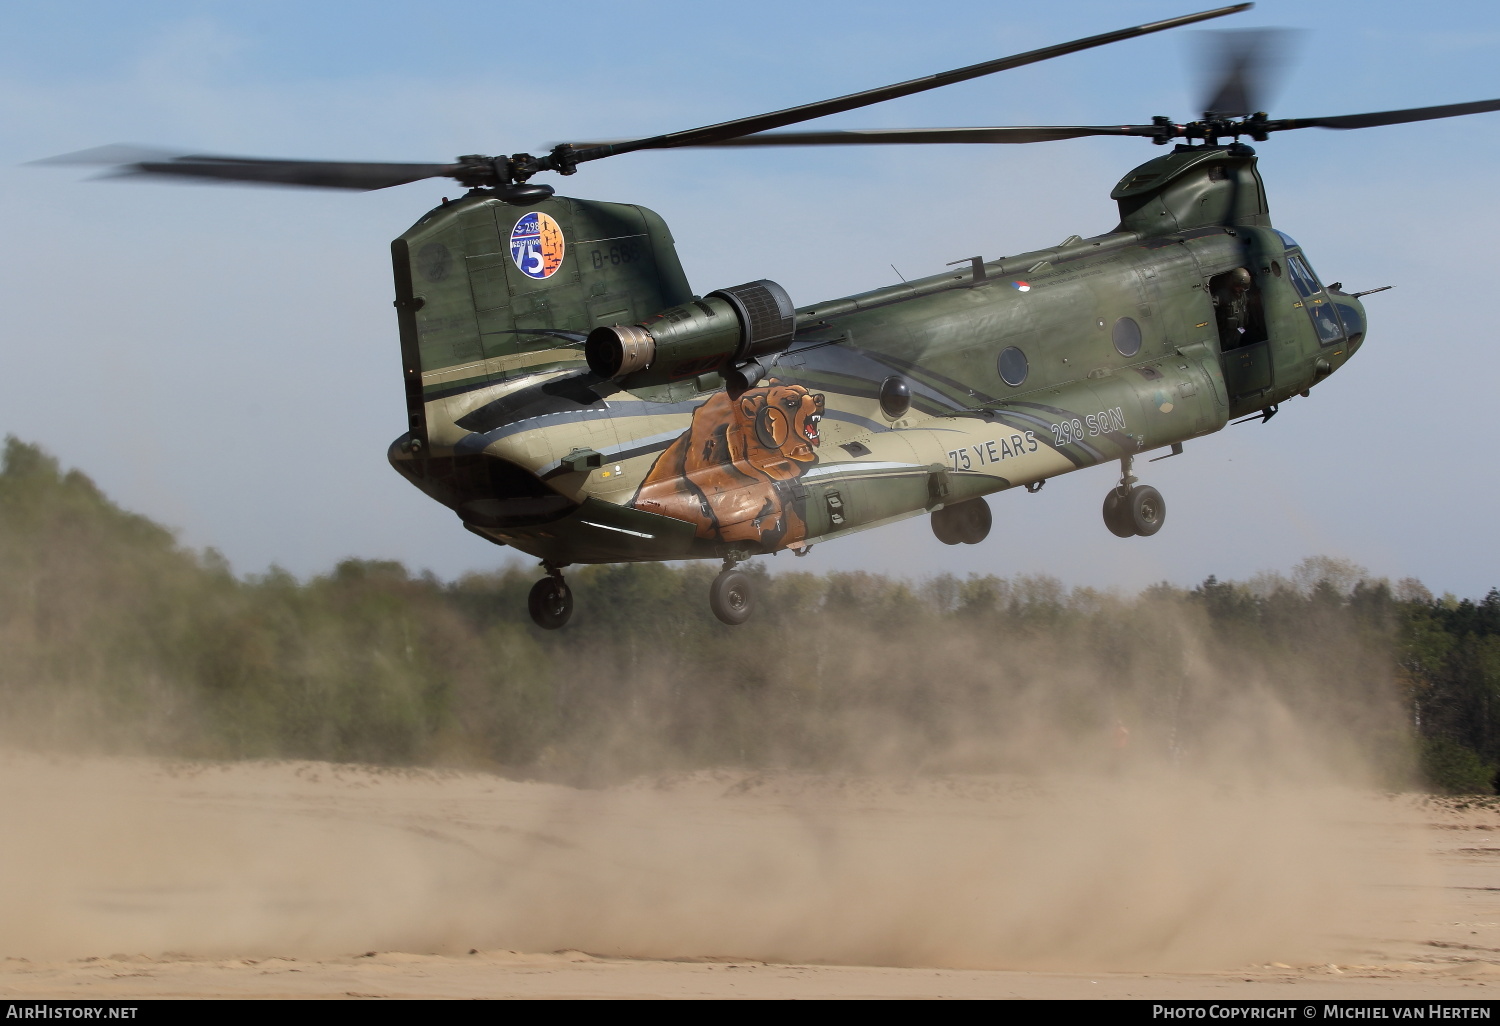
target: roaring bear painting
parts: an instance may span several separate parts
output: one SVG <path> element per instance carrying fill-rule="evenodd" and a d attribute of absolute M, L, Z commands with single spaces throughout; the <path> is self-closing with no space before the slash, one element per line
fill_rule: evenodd
<path fill-rule="evenodd" d="M 749 542 L 768 551 L 803 542 L 807 526 L 788 486 L 817 462 L 818 426 L 824 412 L 824 397 L 799 385 L 784 385 L 773 379 L 766 386 L 749 389 L 735 399 L 722 391 L 695 409 L 689 428 L 662 453 L 646 476 L 630 505 L 636 508 L 670 516 L 694 524 L 700 538 L 732 543 Z"/>

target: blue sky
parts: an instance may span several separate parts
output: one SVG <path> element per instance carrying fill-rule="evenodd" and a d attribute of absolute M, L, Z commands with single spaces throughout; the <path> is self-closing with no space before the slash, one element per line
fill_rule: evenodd
<path fill-rule="evenodd" d="M 384 447 L 403 427 L 387 243 L 455 184 L 421 183 L 369 195 L 91 182 L 72 169 L 24 167 L 26 161 L 114 141 L 271 156 L 432 161 L 470 152 L 537 151 L 556 139 L 653 134 L 808 101 L 1197 9 L 1193 2 L 954 3 L 549 3 L 10 3 L 0 6 L 0 207 L 8 243 L 0 257 L 6 373 L 0 375 L 0 430 L 39 442 L 95 477 L 117 500 L 178 528 L 187 544 L 217 546 L 245 573 L 277 564 L 306 575 L 349 555 L 396 558 L 448 577 L 515 558 L 477 539 L 385 466 Z M 984 546 L 950 549 L 934 541 L 924 519 L 820 547 L 796 568 L 1054 574 L 1070 584 L 1128 588 L 1287 567 L 1315 552 L 1351 558 L 1383 576 L 1418 576 L 1436 590 L 1475 595 L 1500 582 L 1493 540 L 1495 383 L 1500 379 L 1493 304 L 1500 114 L 1364 131 L 1287 133 L 1258 146 L 1276 224 L 1303 242 L 1321 276 L 1357 287 L 1400 286 L 1370 299 L 1371 338 L 1353 364 L 1269 424 L 1229 428 L 1146 472 L 1168 499 L 1169 525 L 1153 539 L 1116 540 L 1099 521 L 1108 468 L 1053 480 L 1041 494 L 995 497 L 996 530 Z M 1139 140 L 1081 140 L 1042 146 L 635 154 L 593 164 L 559 185 L 574 195 L 646 203 L 668 218 L 696 291 L 770 276 L 803 304 L 865 290 L 978 253 L 992 258 L 1110 229 L 1116 218 L 1107 191 L 1125 171 L 1158 152 Z M 1299 52 L 1271 106 L 1273 116 L 1325 115 L 1500 97 L 1500 7 L 1491 4 L 1263 3 L 1218 25 L 1300 28 Z M 1193 28 L 1128 42 L 829 119 L 827 127 L 1115 123 L 1194 114 Z"/>

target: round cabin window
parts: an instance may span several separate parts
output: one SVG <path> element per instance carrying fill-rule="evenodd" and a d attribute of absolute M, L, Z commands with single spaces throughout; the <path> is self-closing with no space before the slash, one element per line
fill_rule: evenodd
<path fill-rule="evenodd" d="M 1028 373 L 1028 364 L 1026 356 L 1019 348 L 1011 346 L 1004 349 L 1000 354 L 998 360 L 998 369 L 1001 379 L 1007 384 L 1013 387 L 1020 386 L 1026 380 Z"/>
<path fill-rule="evenodd" d="M 1115 323 L 1112 330 L 1112 338 L 1114 346 L 1120 355 L 1128 358 L 1136 356 L 1141 351 L 1142 341 L 1142 334 L 1139 326 L 1135 320 L 1127 316 L 1119 318 Z"/>
<path fill-rule="evenodd" d="M 909 384 L 900 376 L 891 376 L 884 380 L 880 388 L 879 397 L 880 406 L 884 414 L 891 419 L 899 419 L 908 412 L 911 402 L 911 394 Z"/>

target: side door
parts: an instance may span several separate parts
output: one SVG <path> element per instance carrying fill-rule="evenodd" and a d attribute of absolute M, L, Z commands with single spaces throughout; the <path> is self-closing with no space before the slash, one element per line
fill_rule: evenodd
<path fill-rule="evenodd" d="M 1270 390 L 1273 380 L 1270 340 L 1264 340 L 1260 342 L 1224 351 L 1221 360 L 1225 382 L 1231 401 L 1236 403 L 1257 397 Z"/>
<path fill-rule="evenodd" d="M 1330 339 L 1343 337 L 1336 313 L 1302 256 L 1296 242 L 1276 229 L 1244 227 L 1236 230 L 1248 237 L 1247 263 L 1254 285 L 1251 295 L 1249 336 L 1258 342 L 1223 351 L 1222 360 L 1231 407 L 1230 414 L 1234 418 L 1264 408 L 1268 403 L 1297 391 L 1309 377 L 1316 352 L 1314 325 Z"/>
<path fill-rule="evenodd" d="M 1278 340 L 1275 326 L 1266 316 L 1267 305 L 1279 285 L 1284 288 L 1277 275 L 1271 274 L 1272 262 L 1265 250 L 1274 249 L 1280 256 L 1280 244 L 1270 232 L 1241 229 L 1249 235 L 1244 268 L 1217 277 L 1210 284 L 1210 293 L 1222 293 L 1233 274 L 1250 273 L 1250 285 L 1235 316 L 1225 317 L 1226 311 L 1216 304 L 1216 315 L 1219 319 L 1221 363 L 1228 397 L 1234 416 L 1243 408 L 1254 407 L 1256 400 L 1270 392 L 1275 383 L 1278 367 L 1273 354 Z"/>

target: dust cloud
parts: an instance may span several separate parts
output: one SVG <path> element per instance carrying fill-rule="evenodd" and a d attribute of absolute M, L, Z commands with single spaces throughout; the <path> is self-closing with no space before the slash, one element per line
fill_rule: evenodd
<path fill-rule="evenodd" d="M 0 482 L 0 956 L 36 959 L 178 952 L 224 956 L 578 949 L 606 955 L 951 967 L 1184 968 L 1312 957 L 1357 935 L 1409 891 L 1375 885 L 1407 852 L 1401 833 L 1371 828 L 1394 808 L 1368 796 L 1410 781 L 1410 732 L 1390 653 L 1399 594 L 1334 561 L 1307 561 L 1300 577 L 1113 596 L 1040 578 L 897 581 L 868 574 L 759 574 L 757 618 L 729 631 L 702 610 L 711 567 L 588 567 L 574 574 L 579 626 L 541 633 L 523 621 L 531 575 L 518 569 L 446 584 L 392 564 L 351 560 L 306 583 L 282 573 L 239 579 L 214 554 L 185 551 L 166 530 L 111 504 L 84 476 L 9 438 Z"/>
<path fill-rule="evenodd" d="M 1050 672 L 1023 643 L 1011 646 L 1005 677 L 1032 683 L 1006 690 L 1008 722 L 955 701 L 950 716 L 901 718 L 888 709 L 824 718 L 821 735 L 834 755 L 815 770 L 783 765 L 607 774 L 602 766 L 664 759 L 649 703 L 592 737 L 598 757 L 585 766 L 590 787 L 458 770 L 395 769 L 301 761 L 187 762 L 8 750 L 0 759 L 0 954 L 35 959 L 185 952 L 206 956 L 311 956 L 368 951 L 562 950 L 641 958 L 736 958 L 786 962 L 955 968 L 1177 970 L 1326 959 L 1376 922 L 1408 915 L 1410 894 L 1378 885 L 1393 860 L 1417 860 L 1416 847 L 1385 831 L 1372 849 L 1371 823 L 1391 810 L 1369 794 L 1377 775 L 1351 744 L 1248 678 L 1229 680 L 1193 651 L 1192 627 L 1177 624 L 1172 636 L 1188 666 L 1174 693 L 1195 712 L 1143 725 L 1119 673 L 1090 683 L 1049 647 Z M 868 635 L 825 639 L 853 678 L 885 643 Z M 945 703 L 943 677 L 924 682 L 928 701 Z M 945 660 L 980 658 L 951 646 Z"/>

